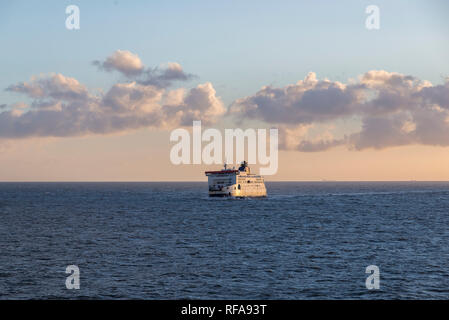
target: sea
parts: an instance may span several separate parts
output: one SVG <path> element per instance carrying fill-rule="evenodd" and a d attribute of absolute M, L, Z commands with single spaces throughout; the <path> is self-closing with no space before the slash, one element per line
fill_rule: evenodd
<path fill-rule="evenodd" d="M 0 299 L 449 299 L 449 182 L 411 182 L 267 182 L 268 197 L 259 199 L 208 198 L 206 182 L 98 183 L 0 183 Z M 68 289 L 67 279 L 73 276 L 67 266 L 76 266 L 79 271 L 79 289 Z"/>

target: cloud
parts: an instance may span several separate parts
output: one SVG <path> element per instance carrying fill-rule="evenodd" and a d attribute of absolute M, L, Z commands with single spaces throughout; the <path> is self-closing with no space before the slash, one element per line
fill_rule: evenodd
<path fill-rule="evenodd" d="M 0 112 L 0 138 L 22 138 L 38 136 L 43 137 L 51 136 L 56 137 L 78 136 L 92 134 L 105 134 L 148 127 L 152 127 L 164 129 L 178 127 L 188 123 L 192 119 L 204 121 L 206 124 L 215 122 L 219 116 L 226 112 L 223 104 L 210 83 L 201 84 L 194 88 L 170 90 L 150 85 L 143 85 L 134 81 L 129 83 L 115 83 L 105 94 L 95 95 L 91 94 L 84 85 L 80 84 L 76 79 L 57 74 L 51 74 L 46 76 L 34 77 L 29 81 L 9 86 L 6 90 L 23 94 L 33 99 L 31 104 Z"/>
<path fill-rule="evenodd" d="M 175 81 L 188 81 L 196 77 L 194 74 L 185 73 L 181 65 L 175 62 L 170 62 L 161 68 L 147 69 L 144 73 L 144 75 L 138 82 L 145 85 L 153 85 L 159 87 L 167 87 L 171 85 Z"/>
<path fill-rule="evenodd" d="M 383 149 L 388 147 L 417 144 L 449 146 L 449 81 L 442 85 L 433 86 L 430 82 L 408 75 L 380 70 L 373 70 L 365 73 L 356 80 L 346 84 L 325 80 L 318 80 L 314 72 L 309 73 L 305 79 L 282 88 L 264 87 L 253 95 L 236 100 L 230 105 L 229 113 L 239 118 L 256 119 L 283 127 L 283 132 L 288 135 L 293 134 L 294 138 L 283 138 L 290 143 L 280 143 L 284 149 L 306 151 L 321 151 L 334 147 L 344 145 L 351 149 L 361 150 L 367 148 Z M 334 123 L 349 121 L 360 121 L 360 131 L 351 133 L 343 125 L 336 129 L 344 138 L 329 137 L 319 140 L 309 138 L 307 132 L 311 126 L 318 124 Z M 300 137 L 295 136 L 294 131 L 299 128 L 303 132 Z"/>
<path fill-rule="evenodd" d="M 425 87 L 419 92 L 419 96 L 427 103 L 437 105 L 445 109 L 449 109 L 449 78 L 444 85 L 430 86 Z"/>
<path fill-rule="evenodd" d="M 60 74 L 50 74 L 49 76 L 41 77 L 34 77 L 28 82 L 23 82 L 10 86 L 5 90 L 8 91 L 15 92 L 24 94 L 31 98 L 41 99 L 44 98 L 50 98 L 67 101 L 84 100 L 89 99 L 89 94 L 87 88 L 81 84 L 74 78 L 66 77 Z"/>
<path fill-rule="evenodd" d="M 405 145 L 410 144 L 414 141 L 412 132 L 404 130 L 404 126 L 407 122 L 403 114 L 397 114 L 390 117 L 367 117 L 363 119 L 362 131 L 350 135 L 350 143 L 354 148 L 359 150 L 372 147 L 370 148 L 380 149 L 388 147 Z"/>
<path fill-rule="evenodd" d="M 110 72 L 115 70 L 120 72 L 128 77 L 139 75 L 144 71 L 144 66 L 141 60 L 138 55 L 126 50 L 116 50 L 111 56 L 107 57 L 104 62 L 98 61 L 100 60 L 93 61 L 93 64 L 97 66 L 101 69 Z"/>
<path fill-rule="evenodd" d="M 170 118 L 174 118 L 182 125 L 186 126 L 191 125 L 194 120 L 202 120 L 205 125 L 213 124 L 218 118 L 225 114 L 226 110 L 221 100 L 216 96 L 216 92 L 211 83 L 206 83 L 199 85 L 188 92 L 183 100 L 175 104 L 168 106 L 165 110 L 170 117 Z"/>
<path fill-rule="evenodd" d="M 307 152 L 315 152 L 324 151 L 331 148 L 341 145 L 345 143 L 345 139 L 332 139 L 330 140 L 323 140 L 315 142 L 309 141 L 301 141 L 298 146 L 297 149 L 298 151 Z"/>
<path fill-rule="evenodd" d="M 295 84 L 287 86 L 283 88 L 274 88 L 270 86 L 265 86 L 254 95 L 236 100 L 230 107 L 230 113 L 250 118 L 257 118 L 269 123 L 298 124 L 306 124 L 316 122 L 323 122 L 339 118 L 354 113 L 357 100 L 356 90 L 351 89 L 338 82 L 331 82 L 327 80 L 321 81 L 317 81 L 315 73 L 310 72 L 304 80 L 299 81 Z"/>
<path fill-rule="evenodd" d="M 284 87 L 265 86 L 252 95 L 238 99 L 230 105 L 227 113 L 237 119 L 261 121 L 280 129 L 279 144 L 282 149 L 309 152 L 323 151 L 335 147 L 345 147 L 353 150 L 378 149 L 415 144 L 443 146 L 449 146 L 449 80 L 442 84 L 436 85 L 409 75 L 381 70 L 371 70 L 346 83 L 317 78 L 316 74 L 311 72 L 302 80 Z M 7 87 L 6 91 L 24 96 L 30 101 L 0 105 L 0 138 L 12 139 L 16 138 L 57 136 L 62 137 L 95 134 L 106 134 L 149 127 L 167 129 L 190 125 L 195 120 L 201 120 L 206 126 L 215 123 L 226 113 L 226 109 L 211 83 L 207 82 L 189 89 L 185 88 L 168 89 L 173 81 L 190 79 L 192 75 L 186 74 L 178 63 L 172 63 L 153 69 L 145 68 L 137 55 L 124 51 L 117 51 L 100 64 L 107 71 L 117 70 L 127 76 L 127 81 L 115 83 L 103 93 L 93 93 L 76 79 L 59 74 L 42 75 Z"/>
<path fill-rule="evenodd" d="M 117 50 L 111 56 L 107 57 L 105 61 L 101 61 L 97 60 L 93 61 L 93 65 L 95 65 L 100 69 L 108 72 L 117 71 L 129 78 L 143 85 L 150 85 L 163 88 L 168 87 L 175 81 L 187 81 L 196 77 L 195 75 L 185 72 L 180 64 L 175 62 L 169 62 L 159 67 L 151 68 L 145 68 L 139 56 L 129 51 Z"/>
<path fill-rule="evenodd" d="M 0 138 L 10 139 L 32 137 L 63 137 L 93 134 L 105 134 L 147 127 L 166 129 L 191 124 L 193 120 L 201 120 L 206 124 L 213 124 L 226 110 L 211 83 L 206 82 L 190 89 L 180 88 L 171 90 L 167 88 L 175 81 L 186 81 L 195 76 L 185 73 L 180 64 L 172 62 L 153 69 L 145 67 L 138 55 L 126 50 L 117 50 L 104 61 L 93 61 L 94 65 L 107 72 L 117 71 L 126 76 L 128 82 L 115 83 L 104 93 L 91 93 L 87 87 L 74 78 L 58 74 L 52 74 L 33 76 L 30 80 L 11 85 L 4 90 L 23 95 L 32 101 L 28 104 L 22 103 L 12 104 L 9 109 L 7 105 L 0 105 Z"/>

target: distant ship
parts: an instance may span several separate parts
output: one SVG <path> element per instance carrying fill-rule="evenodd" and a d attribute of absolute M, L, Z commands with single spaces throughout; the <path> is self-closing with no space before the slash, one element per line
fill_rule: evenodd
<path fill-rule="evenodd" d="M 223 170 L 217 171 L 206 171 L 205 173 L 208 178 L 209 196 L 214 197 L 226 196 L 235 197 L 266 197 L 267 195 L 265 184 L 262 176 L 250 173 L 250 169 L 247 162 L 243 161 L 237 171 L 234 169 L 227 169 L 226 163 Z"/>

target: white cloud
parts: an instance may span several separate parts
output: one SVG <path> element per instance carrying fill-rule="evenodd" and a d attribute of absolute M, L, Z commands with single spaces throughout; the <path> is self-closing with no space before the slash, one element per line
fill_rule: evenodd
<path fill-rule="evenodd" d="M 40 99 L 48 97 L 67 101 L 80 100 L 84 100 L 89 98 L 88 90 L 85 86 L 81 84 L 75 79 L 70 77 L 66 77 L 60 74 L 51 74 L 46 76 L 33 77 L 29 82 L 23 82 L 10 86 L 5 90 L 24 94 L 32 98 Z"/>
<path fill-rule="evenodd" d="M 138 55 L 126 50 L 116 50 L 111 56 L 107 57 L 104 62 L 94 61 L 94 64 L 107 71 L 111 71 L 115 70 L 120 72 L 126 76 L 133 76 L 141 74 L 144 70 L 144 66 L 141 60 Z"/>
<path fill-rule="evenodd" d="M 150 85 L 143 85 L 135 82 L 114 84 L 105 94 L 95 95 L 90 94 L 84 86 L 74 79 L 60 75 L 47 75 L 9 87 L 8 90 L 25 94 L 35 99 L 28 108 L 14 108 L 0 112 L 0 138 L 22 138 L 36 136 L 77 136 L 91 134 L 105 134 L 147 127 L 154 127 L 164 129 L 187 125 L 191 125 L 193 120 L 201 120 L 208 124 L 213 123 L 226 111 L 223 104 L 210 83 L 201 84 L 194 88 L 170 90 Z"/>
<path fill-rule="evenodd" d="M 373 69 L 346 84 L 326 79 L 320 81 L 313 71 L 297 83 L 278 88 L 266 85 L 253 95 L 238 99 L 231 104 L 228 112 L 238 120 L 245 119 L 261 121 L 280 129 L 280 147 L 286 149 L 312 152 L 344 145 L 350 149 L 383 148 L 412 144 L 449 146 L 449 80 L 439 86 L 409 75 Z M 22 94 L 30 98 L 32 103 L 0 104 L 0 138 L 20 138 L 36 136 L 72 136 L 111 133 L 146 127 L 167 128 L 189 125 L 195 120 L 201 120 L 205 125 L 215 123 L 226 113 L 226 109 L 211 83 L 206 82 L 190 89 L 184 88 L 168 89 L 172 81 L 187 80 L 192 76 L 185 73 L 179 63 L 169 63 L 159 68 L 145 69 L 138 56 L 127 51 L 118 50 L 104 62 L 97 65 L 122 72 L 129 77 L 129 82 L 116 83 L 104 93 L 93 93 L 76 79 L 59 74 L 48 74 L 9 86 L 6 91 Z M 345 121 L 357 121 L 361 122 L 356 129 L 345 125 Z"/>
<path fill-rule="evenodd" d="M 306 151 L 319 151 L 340 145 L 345 145 L 351 149 L 380 148 L 410 144 L 449 145 L 449 124 L 446 120 L 449 116 L 449 81 L 442 85 L 433 86 L 430 82 L 421 80 L 413 76 L 381 70 L 371 70 L 360 76 L 357 81 L 351 81 L 347 84 L 317 79 L 315 73 L 309 73 L 305 79 L 282 88 L 264 87 L 253 95 L 237 100 L 230 106 L 230 112 L 239 118 L 258 119 L 274 125 L 290 127 L 290 131 L 283 128 L 285 135 L 292 135 L 295 140 L 294 128 L 304 128 L 310 125 L 336 122 L 341 120 L 358 118 L 361 122 L 361 130 L 355 133 L 346 131 L 344 138 L 336 139 L 327 137 L 319 140 L 312 140 L 304 136 L 292 144 L 292 137 L 284 137 L 285 143 L 280 145 L 285 148 Z M 345 131 L 344 127 L 339 129 Z"/>
<path fill-rule="evenodd" d="M 193 74 L 185 73 L 181 65 L 176 62 L 169 62 L 164 64 L 159 67 L 151 68 L 145 68 L 139 56 L 129 51 L 117 50 L 104 61 L 94 60 L 93 64 L 99 67 L 99 69 L 110 72 L 117 71 L 121 73 L 130 79 L 144 85 L 151 85 L 159 87 L 168 87 L 175 81 L 187 81 L 195 77 Z"/>

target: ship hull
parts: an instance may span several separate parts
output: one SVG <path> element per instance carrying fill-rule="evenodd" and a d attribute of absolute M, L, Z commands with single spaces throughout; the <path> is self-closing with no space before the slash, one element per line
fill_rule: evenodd
<path fill-rule="evenodd" d="M 240 186 L 240 190 L 238 184 L 233 185 L 221 188 L 221 190 L 209 190 L 209 197 L 233 197 L 237 198 L 258 197 L 266 197 L 267 195 L 266 189 L 264 184 L 254 184 L 250 186 Z"/>
<path fill-rule="evenodd" d="M 218 197 L 225 198 L 223 197 L 238 198 L 264 198 L 268 196 L 266 195 L 245 195 L 247 196 L 242 195 L 236 196 L 237 195 L 219 194 L 213 194 L 209 193 L 209 197 Z"/>

